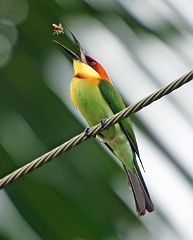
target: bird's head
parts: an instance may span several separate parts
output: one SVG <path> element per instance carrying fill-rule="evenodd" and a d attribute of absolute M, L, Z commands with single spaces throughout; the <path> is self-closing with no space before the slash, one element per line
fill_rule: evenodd
<path fill-rule="evenodd" d="M 60 43 L 54 40 L 54 41 L 62 47 L 68 54 L 73 60 L 74 64 L 75 76 L 78 77 L 84 78 L 91 77 L 96 78 L 100 80 L 101 79 L 106 80 L 110 82 L 110 79 L 107 73 L 100 63 L 91 57 L 85 54 L 85 53 L 80 43 L 73 33 L 70 30 L 70 32 L 74 39 L 78 48 L 80 55 L 80 57 L 79 57 L 69 49 Z"/>

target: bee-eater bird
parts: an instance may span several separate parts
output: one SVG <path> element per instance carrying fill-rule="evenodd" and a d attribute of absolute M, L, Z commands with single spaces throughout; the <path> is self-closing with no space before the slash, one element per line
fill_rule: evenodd
<path fill-rule="evenodd" d="M 73 60 L 75 75 L 73 79 L 72 79 L 70 91 L 72 103 L 79 110 L 86 120 L 90 127 L 91 127 L 99 123 L 103 124 L 105 119 L 124 109 L 125 105 L 121 97 L 113 85 L 108 75 L 105 70 L 101 65 L 101 64 L 91 57 L 86 55 L 78 40 L 72 32 L 70 31 L 78 47 L 80 54 L 80 58 L 70 50 L 55 40 L 70 56 Z M 145 215 L 146 211 L 151 212 L 155 210 L 145 183 L 137 162 L 136 155 L 140 158 L 138 147 L 130 118 L 128 117 L 118 123 L 103 131 L 97 135 L 97 138 L 103 142 L 122 163 L 126 172 L 133 193 L 137 211 L 139 216 Z"/>

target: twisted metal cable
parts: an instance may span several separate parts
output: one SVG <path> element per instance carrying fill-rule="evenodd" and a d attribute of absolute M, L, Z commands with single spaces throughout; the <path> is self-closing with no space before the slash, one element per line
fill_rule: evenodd
<path fill-rule="evenodd" d="M 109 118 L 105 120 L 104 124 L 99 124 L 89 129 L 86 134 L 84 132 L 78 135 L 47 153 L 27 164 L 11 173 L 0 180 L 0 189 L 1 189 L 13 182 L 19 178 L 38 168 L 47 163 L 53 159 L 59 156 L 63 153 L 69 150 L 92 137 L 101 132 L 106 128 L 108 128 L 113 125 L 119 122 L 125 118 L 136 112 L 149 105 L 153 102 L 159 99 L 177 89 L 186 83 L 187 83 L 193 79 L 193 71 L 192 71 L 177 80 L 164 87 L 133 105 L 130 106 Z"/>

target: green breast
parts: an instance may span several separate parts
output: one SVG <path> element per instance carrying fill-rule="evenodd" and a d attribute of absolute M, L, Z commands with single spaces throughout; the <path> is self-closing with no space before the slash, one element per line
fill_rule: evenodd
<path fill-rule="evenodd" d="M 97 84 L 90 81 L 79 78 L 75 78 L 72 80 L 71 87 L 71 98 L 73 103 L 79 110 L 86 120 L 90 126 L 93 126 L 101 122 L 101 120 L 113 115 L 113 113 L 111 109 L 103 97 Z"/>

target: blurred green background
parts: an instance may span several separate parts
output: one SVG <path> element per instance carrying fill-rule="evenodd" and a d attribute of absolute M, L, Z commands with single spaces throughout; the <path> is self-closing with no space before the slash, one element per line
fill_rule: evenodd
<path fill-rule="evenodd" d="M 58 0 L 54 1 L 26 0 L 0 0 L 0 170 L 1 178 L 27 163 L 82 132 L 87 125 L 81 116 L 73 107 L 70 101 L 69 87 L 73 74 L 72 62 L 52 40 L 56 39 L 78 54 L 78 51 L 67 29 L 71 29 L 81 42 L 86 52 L 101 62 L 108 72 L 114 84 L 120 92 L 128 105 L 137 101 L 163 86 L 178 78 L 192 69 L 193 63 L 193 18 L 191 13 L 193 6 L 191 2 L 164 0 L 153 1 L 125 0 Z M 136 213 L 132 194 L 121 166 L 95 139 L 91 139 L 59 157 L 50 163 L 11 184 L 0 192 L 0 239 L 103 239 L 108 240 L 121 239 L 184 239 L 189 240 L 192 236 L 193 161 L 193 152 L 192 148 L 193 130 L 192 94 L 193 84 L 190 83 L 184 87 L 138 113 L 133 118 L 142 159 L 146 170 L 144 176 L 155 206 L 155 212 L 139 219 Z M 53 23 L 57 24 L 61 22 L 64 28 L 64 35 L 53 35 Z"/>

